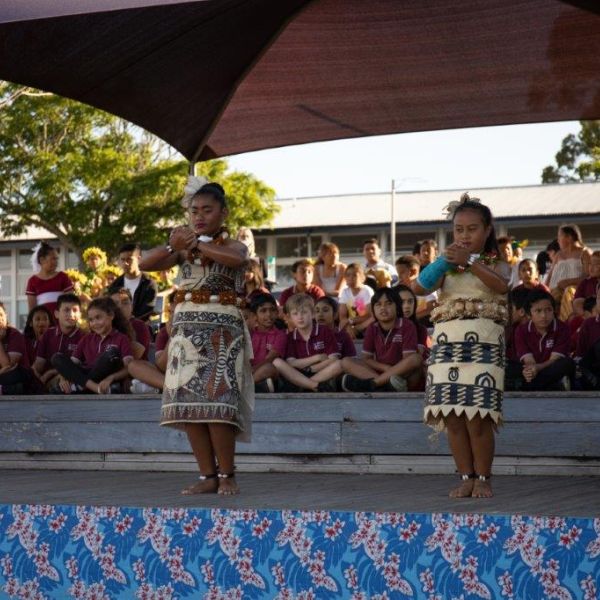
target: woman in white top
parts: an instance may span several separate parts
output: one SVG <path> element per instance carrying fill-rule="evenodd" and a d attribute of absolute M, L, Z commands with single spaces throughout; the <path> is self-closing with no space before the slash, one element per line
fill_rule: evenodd
<path fill-rule="evenodd" d="M 370 301 L 375 292 L 371 287 L 364 285 L 365 275 L 363 267 L 358 263 L 352 263 L 346 268 L 345 275 L 345 281 L 347 286 L 341 291 L 339 301 L 339 313 L 340 329 L 346 328 L 348 332 L 353 338 L 362 337 L 363 332 L 374 320 L 371 311 Z"/>
<path fill-rule="evenodd" d="M 340 255 L 339 249 L 334 243 L 322 243 L 319 249 L 319 262 L 316 266 L 314 276 L 314 284 L 322 288 L 327 295 L 337 299 L 341 291 L 345 286 L 344 276 L 346 269 L 346 265 L 338 260 Z"/>
<path fill-rule="evenodd" d="M 581 232 L 578 226 L 574 224 L 560 225 L 558 232 L 558 243 L 561 249 L 554 255 L 553 263 L 546 280 L 548 286 L 555 299 L 560 305 L 560 319 L 565 321 L 572 315 L 572 302 L 575 288 L 586 275 L 584 271 L 584 262 L 589 259 L 589 249 L 586 249 L 583 243 Z"/>

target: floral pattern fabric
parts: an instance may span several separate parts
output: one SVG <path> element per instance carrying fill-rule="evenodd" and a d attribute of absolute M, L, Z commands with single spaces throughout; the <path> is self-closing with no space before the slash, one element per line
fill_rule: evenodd
<path fill-rule="evenodd" d="M 264 599 L 291 600 L 332 599 L 371 600 L 422 598 L 427 600 L 510 599 L 541 598 L 596 600 L 599 596 L 600 562 L 600 519 L 485 515 L 479 514 L 428 514 L 307 511 L 271 511 L 211 509 L 96 507 L 34 505 L 0 505 L 0 597 L 38 600 L 70 598 L 97 600 L 117 598 L 159 599 L 203 598 L 211 600 Z"/>

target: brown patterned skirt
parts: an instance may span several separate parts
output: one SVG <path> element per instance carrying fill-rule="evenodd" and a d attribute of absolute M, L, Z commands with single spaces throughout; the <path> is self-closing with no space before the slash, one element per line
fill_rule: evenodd
<path fill-rule="evenodd" d="M 254 404 L 254 386 L 250 363 L 252 348 L 249 334 L 240 311 L 237 307 L 217 304 L 198 304 L 187 301 L 177 305 L 173 320 L 172 333 L 169 345 L 161 412 L 161 424 L 182 428 L 187 423 L 228 423 L 237 427 L 240 441 L 250 441 L 251 419 Z"/>

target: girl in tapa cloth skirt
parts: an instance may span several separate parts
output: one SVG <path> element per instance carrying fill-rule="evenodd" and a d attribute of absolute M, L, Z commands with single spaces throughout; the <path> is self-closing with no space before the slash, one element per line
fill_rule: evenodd
<path fill-rule="evenodd" d="M 188 212 L 189 226 L 175 228 L 170 235 L 168 244 L 151 250 L 139 265 L 145 270 L 165 270 L 177 264 L 181 265 L 180 289 L 176 293 L 176 303 L 169 346 L 161 413 L 161 424 L 185 430 L 200 470 L 198 481 L 181 491 L 185 495 L 203 493 L 235 494 L 239 491 L 234 472 L 235 441 L 250 441 L 251 417 L 254 405 L 254 387 L 250 363 L 252 352 L 250 337 L 238 304 L 238 297 L 242 295 L 247 249 L 245 245 L 230 238 L 222 226 L 227 214 L 224 191 L 220 185 L 206 182 L 201 178 L 190 177 L 183 202 Z"/>
<path fill-rule="evenodd" d="M 505 343 L 504 327 L 508 318 L 506 302 L 510 269 L 505 263 L 495 260 L 497 245 L 490 209 L 463 193 L 460 201 L 449 205 L 453 223 L 454 243 L 447 248 L 445 254 L 423 270 L 413 287 L 415 292 L 422 295 L 439 288 L 438 306 L 432 311 L 431 319 L 434 323 L 433 341 L 426 382 L 424 420 L 438 431 L 446 430 L 450 447 L 461 479 L 461 485 L 449 493 L 451 497 L 488 497 L 492 495 L 490 480 L 494 451 L 494 432 L 502 422 L 502 402 L 504 385 Z"/>

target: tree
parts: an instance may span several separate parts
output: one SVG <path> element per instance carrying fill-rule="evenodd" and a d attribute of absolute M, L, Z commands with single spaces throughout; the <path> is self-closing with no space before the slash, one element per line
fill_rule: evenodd
<path fill-rule="evenodd" d="M 580 121 L 581 130 L 577 135 L 571 134 L 565 137 L 562 142 L 561 148 L 555 157 L 557 166 L 548 166 L 543 169 L 542 176 L 542 183 L 557 183 L 590 182 L 600 181 L 600 120 Z"/>
<path fill-rule="evenodd" d="M 22 234 L 30 225 L 44 228 L 78 255 L 88 246 L 99 246 L 115 257 L 119 246 L 125 242 L 138 241 L 146 248 L 164 242 L 166 229 L 185 218 L 181 202 L 188 166 L 169 146 L 154 136 L 121 119 L 83 104 L 28 88 L 0 82 L 0 230 L 5 234 Z M 197 173 L 222 184 L 230 199 L 230 216 L 227 224 L 233 229 L 240 225 L 259 226 L 269 222 L 277 211 L 275 191 L 249 173 L 229 172 L 226 160 L 218 159 L 198 165 Z"/>

